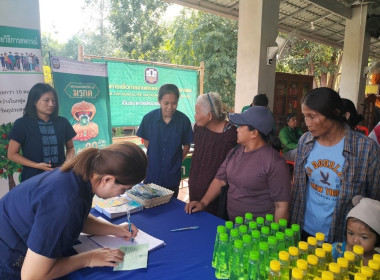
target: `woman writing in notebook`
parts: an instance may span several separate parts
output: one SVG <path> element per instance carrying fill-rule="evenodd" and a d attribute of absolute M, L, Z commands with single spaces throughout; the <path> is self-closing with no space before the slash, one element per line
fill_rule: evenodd
<path fill-rule="evenodd" d="M 114 197 L 123 193 L 146 177 L 147 158 L 144 152 L 134 144 L 128 142 L 111 145 L 103 149 L 89 148 L 84 151 L 58 169 L 37 175 L 14 188 L 0 200 L 0 279 L 54 279 L 84 267 L 114 266 L 123 261 L 124 253 L 117 249 L 113 250 L 105 248 L 70 256 L 67 253 L 74 244 L 81 232 L 99 235 L 114 235 L 128 240 L 135 237 L 137 233 L 137 229 L 134 225 L 130 230 L 128 225 L 114 225 L 100 221 L 90 214 L 92 199 L 94 194 L 102 198 Z"/>

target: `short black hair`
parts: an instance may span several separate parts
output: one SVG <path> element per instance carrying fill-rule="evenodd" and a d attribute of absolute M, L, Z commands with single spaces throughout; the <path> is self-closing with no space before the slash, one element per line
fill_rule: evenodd
<path fill-rule="evenodd" d="M 267 97 L 266 94 L 256 94 L 258 95 L 254 96 L 253 102 L 254 106 L 262 106 L 267 107 L 269 102 Z"/>
<path fill-rule="evenodd" d="M 297 115 L 294 113 L 289 113 L 288 115 L 287 113 L 286 120 L 286 125 L 290 120 L 291 119 Z"/>
<path fill-rule="evenodd" d="M 180 95 L 179 92 L 179 90 L 177 86 L 173 84 L 165 84 L 160 87 L 158 95 L 158 99 L 159 101 L 162 100 L 163 96 L 167 94 L 174 94 L 178 100 Z"/>

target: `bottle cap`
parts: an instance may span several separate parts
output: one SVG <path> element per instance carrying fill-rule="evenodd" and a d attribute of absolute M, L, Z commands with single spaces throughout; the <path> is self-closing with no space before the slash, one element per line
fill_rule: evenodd
<path fill-rule="evenodd" d="M 308 249 L 308 243 L 303 241 L 300 241 L 298 245 L 298 246 L 300 250 L 307 251 Z"/>
<path fill-rule="evenodd" d="M 323 271 L 321 275 L 323 280 L 334 280 L 334 276 L 333 273 L 332 273 L 328 271 Z"/>
<path fill-rule="evenodd" d="M 287 228 L 286 230 L 285 228 L 285 235 L 289 237 L 293 237 L 293 233 L 294 234 L 292 229 Z"/>
<path fill-rule="evenodd" d="M 243 218 L 244 217 L 239 216 L 235 217 L 235 224 L 243 224 Z"/>
<path fill-rule="evenodd" d="M 364 251 L 364 248 L 362 246 L 358 245 L 354 245 L 353 248 L 353 252 L 358 255 L 363 255 Z"/>
<path fill-rule="evenodd" d="M 280 251 L 279 254 L 279 259 L 283 261 L 288 261 L 289 259 L 289 253 L 285 251 Z"/>
<path fill-rule="evenodd" d="M 247 233 L 247 226 L 245 225 L 240 225 L 239 228 L 239 232 L 243 234 Z"/>
<path fill-rule="evenodd" d="M 280 262 L 276 260 L 272 260 L 271 262 L 270 260 L 270 269 L 273 271 L 280 271 L 280 266 L 281 268 Z"/>
<path fill-rule="evenodd" d="M 219 237 L 220 241 L 224 241 L 224 242 L 228 241 L 228 234 L 226 233 L 221 233 Z"/>
<path fill-rule="evenodd" d="M 233 222 L 231 221 L 226 221 L 225 224 L 226 229 L 230 229 L 229 230 L 233 229 Z"/>
<path fill-rule="evenodd" d="M 220 225 L 218 226 L 217 227 L 217 232 L 218 234 L 223 233 L 227 232 L 226 231 L 226 228 L 224 226 Z"/>
<path fill-rule="evenodd" d="M 257 223 L 258 224 L 263 225 L 264 223 L 264 218 L 262 217 L 257 217 L 256 221 Z"/>
<path fill-rule="evenodd" d="M 269 235 L 270 230 L 269 227 L 265 226 L 264 225 L 261 229 L 261 233 L 267 235 Z"/>
<path fill-rule="evenodd" d="M 257 230 L 253 230 L 251 234 L 252 236 L 252 238 L 259 239 L 261 235 L 259 231 Z"/>
<path fill-rule="evenodd" d="M 348 260 L 345 258 L 341 257 L 337 259 L 337 263 L 340 267 L 344 268 L 348 268 Z"/>
<path fill-rule="evenodd" d="M 367 278 L 364 274 L 360 273 L 355 273 L 354 280 L 367 280 Z"/>
<path fill-rule="evenodd" d="M 366 276 L 368 277 L 372 277 L 373 275 L 373 269 L 367 266 L 361 266 L 361 273 Z"/>
<path fill-rule="evenodd" d="M 298 259 L 296 263 L 298 268 L 303 270 L 307 270 L 308 266 L 308 265 L 307 261 L 306 261 L 302 259 Z"/>
<path fill-rule="evenodd" d="M 353 252 L 349 251 L 345 251 L 344 255 L 344 259 L 345 258 L 349 261 L 354 261 L 355 257 L 355 254 Z"/>
<path fill-rule="evenodd" d="M 308 255 L 307 258 L 307 262 L 311 265 L 317 265 L 318 263 L 318 257 L 314 255 Z"/>
<path fill-rule="evenodd" d="M 259 251 L 252 251 L 254 250 L 250 251 L 249 259 L 250 258 L 252 260 L 258 261 L 259 259 Z"/>
<path fill-rule="evenodd" d="M 369 260 L 368 262 L 368 266 L 374 270 L 379 270 L 380 268 L 380 262 L 373 260 Z"/>
<path fill-rule="evenodd" d="M 373 256 L 373 260 L 380 262 L 380 254 L 374 254 Z"/>
<path fill-rule="evenodd" d="M 292 246 L 288 248 L 289 254 L 293 256 L 297 256 L 298 258 L 299 253 L 298 248 L 293 246 Z"/>
<path fill-rule="evenodd" d="M 274 218 L 273 215 L 274 214 L 266 214 L 266 221 L 272 222 Z"/>
<path fill-rule="evenodd" d="M 277 232 L 276 235 L 277 240 L 284 240 L 285 234 L 282 232 Z"/>
<path fill-rule="evenodd" d="M 243 236 L 243 242 L 246 243 L 251 243 L 252 237 L 250 235 L 246 234 L 244 235 Z"/>
<path fill-rule="evenodd" d="M 293 231 L 294 232 L 299 232 L 300 230 L 300 226 L 297 224 L 293 224 L 292 223 L 291 228 Z"/>
<path fill-rule="evenodd" d="M 339 265 L 336 263 L 330 263 L 329 265 L 329 269 L 332 273 L 337 274 L 339 274 L 341 269 Z"/>
<path fill-rule="evenodd" d="M 292 277 L 295 279 L 303 279 L 303 271 L 301 269 L 297 268 L 293 268 L 292 271 Z"/>
<path fill-rule="evenodd" d="M 321 248 L 316 248 L 315 253 L 315 255 L 319 258 L 325 258 L 325 251 Z"/>
<path fill-rule="evenodd" d="M 257 223 L 254 221 L 250 221 L 248 225 L 249 229 L 253 230 L 257 229 Z"/>
<path fill-rule="evenodd" d="M 317 239 L 314 237 L 311 236 L 307 238 L 307 243 L 312 246 L 316 246 L 317 244 Z"/>
<path fill-rule="evenodd" d="M 268 247 L 268 243 L 266 242 L 260 242 L 259 245 L 259 249 L 262 250 L 268 250 L 269 248 Z"/>
<path fill-rule="evenodd" d="M 324 249 L 326 253 L 327 252 L 331 253 L 332 251 L 332 245 L 329 243 L 323 243 L 322 247 L 323 251 Z"/>
<path fill-rule="evenodd" d="M 272 236 L 269 236 L 268 239 L 268 243 L 272 245 L 273 245 L 277 244 L 277 240 L 276 237 Z"/>
<path fill-rule="evenodd" d="M 253 214 L 251 213 L 245 213 L 245 216 L 244 216 L 246 220 L 251 220 L 249 221 L 253 220 Z"/>
<path fill-rule="evenodd" d="M 280 219 L 279 221 L 279 225 L 283 227 L 287 227 L 287 220 L 285 219 Z"/>
<path fill-rule="evenodd" d="M 239 239 L 238 239 L 234 241 L 234 247 L 239 249 L 243 248 L 243 241 Z"/>
<path fill-rule="evenodd" d="M 230 234 L 231 237 L 238 237 L 239 235 L 239 233 L 237 229 L 231 229 Z"/>
<path fill-rule="evenodd" d="M 279 224 L 275 222 L 272 222 L 271 225 L 271 229 L 274 230 L 278 231 L 279 229 Z"/>
<path fill-rule="evenodd" d="M 321 233 L 322 232 L 317 232 L 315 235 L 315 239 L 316 237 L 317 241 L 321 241 L 324 242 L 325 238 L 325 234 Z"/>

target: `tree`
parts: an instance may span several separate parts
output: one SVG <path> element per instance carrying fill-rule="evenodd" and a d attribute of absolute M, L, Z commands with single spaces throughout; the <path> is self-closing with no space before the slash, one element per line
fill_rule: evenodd
<path fill-rule="evenodd" d="M 49 52 L 53 55 L 60 56 L 64 45 L 59 43 L 57 40 L 53 39 L 50 33 L 42 33 L 41 39 L 42 55 L 44 65 L 50 65 L 49 58 Z"/>

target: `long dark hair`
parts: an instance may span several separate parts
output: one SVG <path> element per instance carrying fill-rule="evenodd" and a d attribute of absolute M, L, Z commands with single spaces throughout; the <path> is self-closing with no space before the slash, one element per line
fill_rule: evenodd
<path fill-rule="evenodd" d="M 273 130 L 267 135 L 266 135 L 258 130 L 256 129 L 258 132 L 260 136 L 266 143 L 270 145 L 276 150 L 277 150 L 279 153 L 282 147 L 280 139 L 276 136 Z M 248 125 L 248 129 L 251 131 L 255 130 L 255 128 L 251 126 Z"/>
<path fill-rule="evenodd" d="M 347 121 L 347 122 L 352 129 L 356 129 L 354 128 L 365 118 L 360 114 L 358 114 L 358 113 L 353 102 L 351 100 L 344 98 L 342 98 L 342 101 L 345 109 L 345 113 L 349 111 L 350 115 Z"/>
<path fill-rule="evenodd" d="M 53 113 L 51 115 L 53 118 L 58 116 L 59 105 L 58 102 L 58 97 L 56 92 L 54 88 L 48 84 L 42 83 L 36 83 L 30 90 L 28 96 L 27 102 L 25 106 L 24 112 L 24 116 L 28 116 L 34 119 L 38 119 L 35 103 L 40 99 L 43 94 L 50 92 L 52 92 L 54 95 L 56 103 Z"/>

